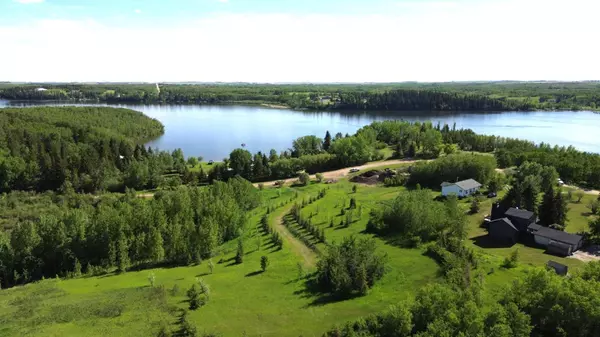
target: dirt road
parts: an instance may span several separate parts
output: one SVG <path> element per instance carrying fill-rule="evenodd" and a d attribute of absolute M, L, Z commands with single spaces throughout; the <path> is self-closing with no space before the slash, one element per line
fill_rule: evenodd
<path fill-rule="evenodd" d="M 388 161 L 372 162 L 368 163 L 361 166 L 355 166 L 327 172 L 322 172 L 325 180 L 334 179 L 334 180 L 342 178 L 349 174 L 350 168 L 356 168 L 362 171 L 368 169 L 377 167 L 386 166 L 405 163 L 408 164 L 417 162 L 417 160 L 386 160 Z M 297 178 L 291 178 L 287 179 L 282 179 L 286 184 L 293 182 L 297 180 Z M 263 182 L 264 186 L 270 186 L 274 185 L 278 181 L 271 181 L 267 182 Z M 311 179 L 315 179 L 315 175 L 310 175 Z M 258 182 L 253 185 L 258 186 Z"/>
<path fill-rule="evenodd" d="M 291 206 L 289 206 L 276 218 L 274 223 L 272 224 L 274 229 L 283 237 L 287 244 L 289 244 L 293 252 L 297 255 L 302 258 L 304 267 L 311 268 L 316 265 L 317 256 L 315 252 L 309 248 L 302 242 L 291 233 L 283 224 L 283 218 L 291 208 Z"/>

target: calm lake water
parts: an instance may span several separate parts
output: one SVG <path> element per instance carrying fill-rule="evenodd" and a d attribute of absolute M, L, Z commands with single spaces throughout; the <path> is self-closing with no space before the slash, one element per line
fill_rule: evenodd
<path fill-rule="evenodd" d="M 395 119 L 402 119 L 410 121 L 428 121 L 452 124 L 456 123 L 457 128 L 469 128 L 478 133 L 518 138 L 567 146 L 572 145 L 583 151 L 600 152 L 600 115 L 592 112 L 553 111 L 543 112 L 462 113 L 412 112 L 358 112 L 354 113 L 332 112 L 313 112 L 266 108 L 257 106 L 159 105 L 110 105 L 138 110 L 162 122 L 165 126 L 165 134 L 147 145 L 165 150 L 182 149 L 187 156 L 202 156 L 207 160 L 220 160 L 243 143 L 250 152 L 267 151 L 273 148 L 279 151 L 289 148 L 293 139 L 305 135 L 315 134 L 322 138 L 327 130 L 334 134 L 339 132 L 352 134 L 361 127 L 375 121 Z M 0 101 L 0 107 L 11 106 L 31 106 L 31 103 Z M 56 103 L 43 103 L 47 105 L 61 105 Z"/>

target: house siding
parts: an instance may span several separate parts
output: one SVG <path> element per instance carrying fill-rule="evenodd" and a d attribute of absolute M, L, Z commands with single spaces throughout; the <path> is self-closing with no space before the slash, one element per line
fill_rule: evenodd
<path fill-rule="evenodd" d="M 445 196 L 453 195 L 460 196 L 458 197 L 464 196 L 464 192 L 459 186 L 455 185 L 448 185 L 450 186 L 446 186 L 442 187 L 442 195 Z"/>

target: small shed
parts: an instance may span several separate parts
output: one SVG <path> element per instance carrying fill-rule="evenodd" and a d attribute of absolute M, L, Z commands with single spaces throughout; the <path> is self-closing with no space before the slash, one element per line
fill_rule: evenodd
<path fill-rule="evenodd" d="M 552 261 L 551 260 L 547 262 L 547 268 L 555 271 L 558 275 L 565 276 L 567 275 L 568 271 L 568 266 L 562 264 L 554 261 Z"/>
<path fill-rule="evenodd" d="M 512 246 L 517 242 L 519 235 L 519 231 L 514 225 L 508 218 L 501 218 L 491 221 L 488 225 L 488 233 L 491 238 L 498 242 L 502 242 L 508 244 Z"/>

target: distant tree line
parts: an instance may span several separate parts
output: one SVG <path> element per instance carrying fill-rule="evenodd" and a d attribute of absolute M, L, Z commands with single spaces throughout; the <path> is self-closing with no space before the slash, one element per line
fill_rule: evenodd
<path fill-rule="evenodd" d="M 597 109 L 600 105 L 600 86 L 593 82 L 551 83 L 505 82 L 494 82 L 490 83 L 398 83 L 376 84 L 293 84 L 287 85 L 273 84 L 160 84 L 160 93 L 154 84 L 0 84 L 0 99 L 23 100 L 52 100 L 97 101 L 113 103 L 178 103 L 213 104 L 237 102 L 283 104 L 296 108 L 370 110 L 468 111 L 511 110 L 554 109 Z"/>
<path fill-rule="evenodd" d="M 3 288 L 38 280 L 43 277 L 68 276 L 84 273 L 92 274 L 114 268 L 123 272 L 131 267 L 161 264 L 185 265 L 211 257 L 222 243 L 239 237 L 247 221 L 246 214 L 259 204 L 258 190 L 240 177 L 231 179 L 227 183 L 217 182 L 208 187 L 199 188 L 182 186 L 173 191 L 160 191 L 150 200 L 139 199 L 133 192 L 118 196 L 113 194 L 98 198 L 88 198 L 84 195 L 72 193 L 59 197 L 67 206 L 35 218 L 21 221 L 9 232 L 0 232 L 0 281 Z"/>

